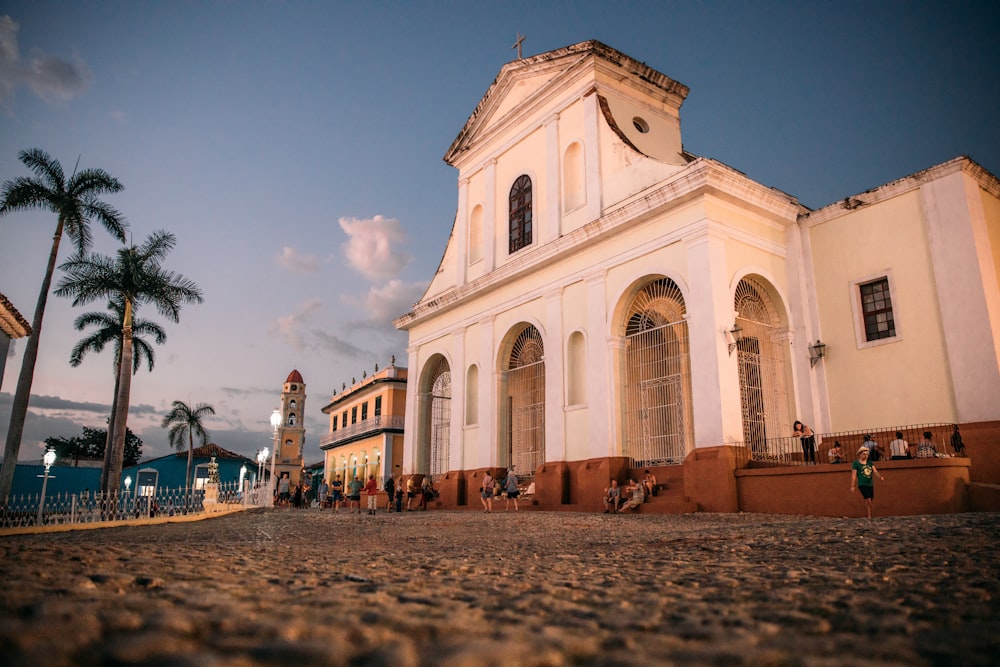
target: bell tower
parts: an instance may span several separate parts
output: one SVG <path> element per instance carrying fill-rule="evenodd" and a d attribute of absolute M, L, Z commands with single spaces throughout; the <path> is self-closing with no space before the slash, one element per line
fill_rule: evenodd
<path fill-rule="evenodd" d="M 281 422 L 275 431 L 275 475 L 279 480 L 283 474 L 288 474 L 292 488 L 299 482 L 304 462 L 303 454 L 305 434 L 304 419 L 306 398 L 304 381 L 298 370 L 293 370 L 288 376 L 284 383 L 280 401 Z"/>

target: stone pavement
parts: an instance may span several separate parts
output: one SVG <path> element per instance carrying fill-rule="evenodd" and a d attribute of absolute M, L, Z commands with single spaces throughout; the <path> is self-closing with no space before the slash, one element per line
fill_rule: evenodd
<path fill-rule="evenodd" d="M 0 538 L 0 570 L 4 583 L 0 621 L 0 663 L 23 665 L 283 665 L 490 667 L 494 665 L 994 665 L 1000 655 L 1000 514 L 976 514 L 883 518 L 872 520 L 756 515 L 592 515 L 575 513 L 438 511 L 371 516 L 312 510 L 253 510 L 204 521 Z"/>

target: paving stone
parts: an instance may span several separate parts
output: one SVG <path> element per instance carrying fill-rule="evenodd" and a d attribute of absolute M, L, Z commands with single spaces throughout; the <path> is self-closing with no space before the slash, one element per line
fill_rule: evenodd
<path fill-rule="evenodd" d="M 225 667 L 296 664 L 485 667 L 489 665 L 805 665 L 993 665 L 1000 650 L 1000 538 L 1000 514 L 967 514 L 866 520 L 743 514 L 622 517 L 571 513 L 416 512 L 373 516 L 305 510 L 252 510 L 197 522 L 0 537 L 0 573 L 6 582 L 0 595 L 0 652 L 6 664 L 63 665 L 88 664 L 199 665 Z"/>

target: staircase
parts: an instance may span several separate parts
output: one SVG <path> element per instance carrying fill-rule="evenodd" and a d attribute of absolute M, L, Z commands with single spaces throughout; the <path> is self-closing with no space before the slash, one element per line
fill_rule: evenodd
<path fill-rule="evenodd" d="M 645 502 L 638 509 L 638 513 L 651 514 L 678 514 L 699 512 L 698 504 L 690 500 L 684 493 L 684 472 L 682 464 L 649 468 L 658 481 L 658 491 L 656 495 L 647 495 Z M 635 478 L 641 480 L 645 468 L 632 471 Z"/>

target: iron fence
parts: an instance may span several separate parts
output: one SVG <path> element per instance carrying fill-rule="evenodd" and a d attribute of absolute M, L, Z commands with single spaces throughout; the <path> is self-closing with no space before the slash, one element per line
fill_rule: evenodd
<path fill-rule="evenodd" d="M 223 505 L 246 504 L 249 499 L 240 490 L 237 482 L 218 483 L 215 501 L 209 496 L 206 503 L 206 489 L 176 488 L 157 488 L 153 495 L 142 495 L 122 490 L 115 493 L 69 493 L 12 495 L 4 507 L 0 507 L 0 528 L 10 528 L 47 525 L 78 524 L 125 520 L 150 517 L 198 514 L 206 511 L 206 505 Z"/>
<path fill-rule="evenodd" d="M 830 451 L 836 443 L 840 444 L 841 462 L 848 463 L 854 459 L 857 451 L 865 441 L 867 435 L 872 436 L 877 453 L 875 460 L 885 460 L 890 458 L 889 446 L 899 432 L 912 449 L 925 438 L 925 432 L 930 434 L 929 440 L 939 457 L 955 455 L 950 444 L 954 425 L 947 423 L 927 423 L 901 426 L 885 426 L 876 428 L 815 434 L 815 462 L 822 464 L 831 463 Z M 729 443 L 737 448 L 738 463 L 747 467 L 792 466 L 809 464 L 805 459 L 805 450 L 798 436 L 784 436 L 751 443 L 741 442 Z"/>

